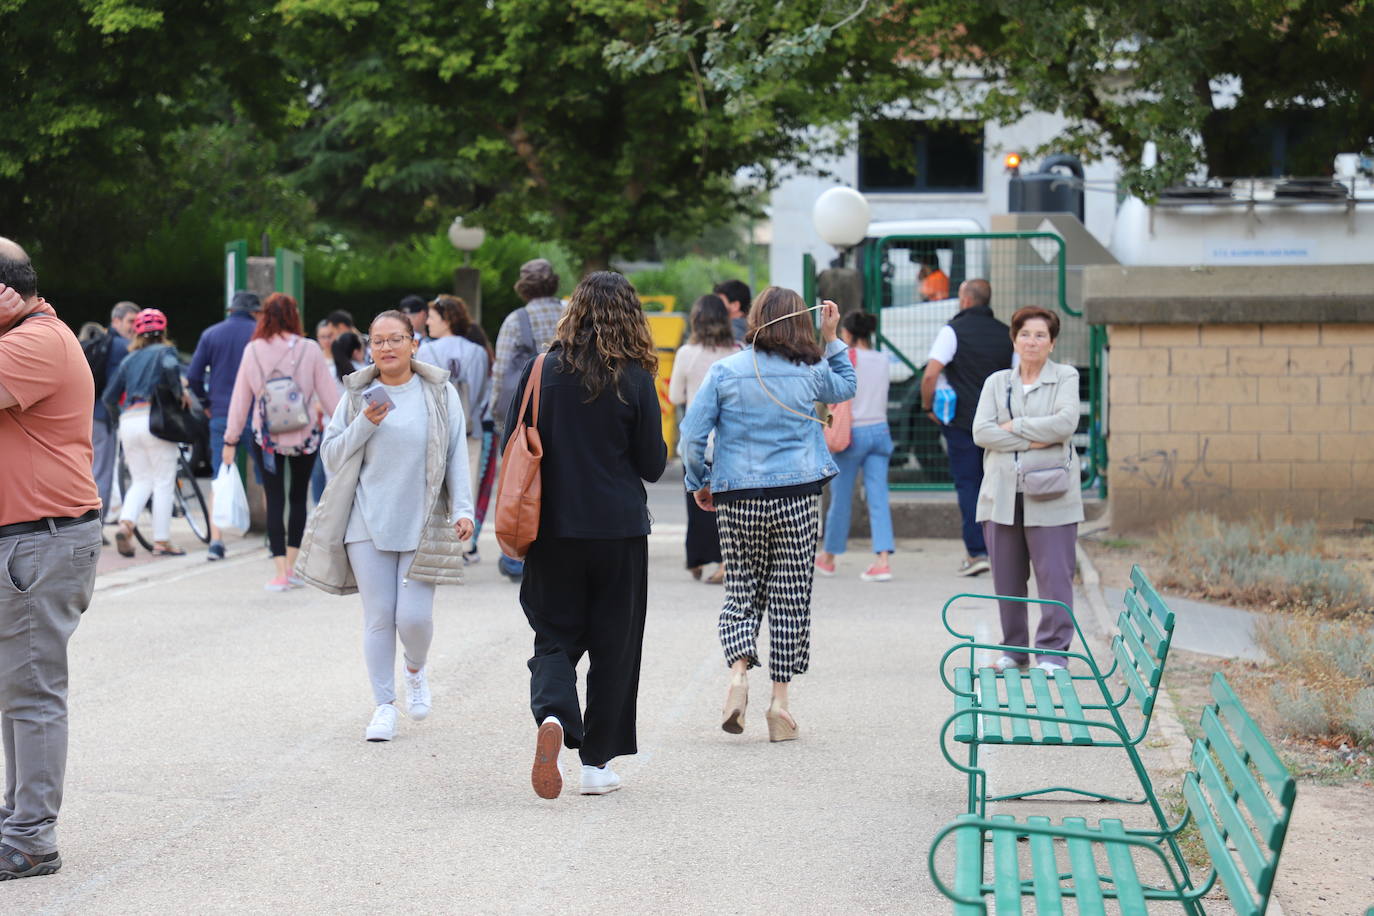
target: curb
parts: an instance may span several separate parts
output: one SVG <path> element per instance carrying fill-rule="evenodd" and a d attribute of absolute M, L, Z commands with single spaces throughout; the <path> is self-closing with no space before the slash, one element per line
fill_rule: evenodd
<path fill-rule="evenodd" d="M 1191 756 L 1191 742 L 1187 735 L 1180 717 L 1167 690 L 1161 690 L 1157 695 L 1156 704 L 1165 715 L 1155 717 L 1154 725 L 1156 736 L 1164 739 L 1166 752 L 1171 765 L 1180 773 L 1189 769 Z M 1085 596 L 1093 612 L 1097 626 L 1102 633 L 1111 635 L 1116 624 L 1102 591 L 1100 576 L 1081 543 L 1076 543 L 1075 550 Z"/>
<path fill-rule="evenodd" d="M 1181 718 L 1167 690 L 1159 690 L 1156 702 L 1160 715 L 1155 716 L 1154 725 L 1155 735 L 1163 740 L 1165 753 L 1177 776 L 1191 767 L 1191 741 L 1187 735 Z M 1100 576 L 1081 543 L 1075 542 L 1075 549 L 1085 597 L 1093 611 L 1096 625 L 1103 633 L 1111 633 L 1115 624 L 1102 591 Z M 1285 916 L 1285 912 L 1278 898 L 1277 889 L 1270 893 L 1267 912 L 1273 916 Z"/>
<path fill-rule="evenodd" d="M 242 565 L 268 557 L 267 547 L 258 546 L 236 554 L 233 558 L 211 562 L 202 560 L 194 565 L 172 565 L 165 562 L 147 562 L 136 566 L 97 576 L 94 588 L 95 595 L 131 588 L 155 581 L 161 583 L 176 581 L 217 569 Z"/>

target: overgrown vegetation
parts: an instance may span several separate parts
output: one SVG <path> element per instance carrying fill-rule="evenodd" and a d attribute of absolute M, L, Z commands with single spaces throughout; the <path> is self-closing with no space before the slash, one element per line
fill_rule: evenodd
<path fill-rule="evenodd" d="M 1311 614 L 1291 617 L 1267 616 L 1258 622 L 1255 635 L 1274 663 L 1278 680 L 1270 686 L 1270 698 L 1285 731 L 1293 735 L 1344 740 L 1350 746 L 1361 744 L 1374 747 L 1374 666 L 1374 624 L 1362 615 L 1339 621 L 1324 621 Z"/>
<path fill-rule="evenodd" d="M 1283 610 L 1311 611 L 1334 619 L 1372 611 L 1374 605 L 1367 582 L 1343 560 L 1329 556 L 1314 523 L 1297 523 L 1276 517 L 1272 521 L 1256 518 L 1243 522 L 1224 522 L 1210 514 L 1190 513 L 1175 520 L 1157 539 L 1161 560 L 1156 581 L 1160 586 L 1177 588 L 1210 598 L 1227 599 Z"/>

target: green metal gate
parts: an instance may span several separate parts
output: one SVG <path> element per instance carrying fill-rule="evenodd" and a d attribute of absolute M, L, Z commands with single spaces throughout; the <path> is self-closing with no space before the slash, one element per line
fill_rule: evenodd
<path fill-rule="evenodd" d="M 1075 444 L 1082 457 L 1084 488 L 1096 486 L 1105 494 L 1105 444 L 1103 427 L 1103 328 L 1089 326 L 1065 298 L 1066 259 L 1063 238 L 1053 233 L 1021 232 L 956 235 L 899 235 L 866 240 L 857 251 L 864 279 L 864 309 L 879 317 L 879 348 L 892 354 L 889 414 L 895 448 L 890 467 L 891 487 L 904 490 L 949 489 L 953 487 L 939 426 L 921 410 L 920 379 L 936 334 L 958 310 L 957 286 L 966 279 L 982 277 L 992 285 L 992 309 L 1006 323 L 1017 308 L 1034 305 L 1057 311 L 1062 317 L 1053 359 L 1079 368 L 1083 409 Z M 923 268 L 937 267 L 947 277 L 948 291 L 941 297 L 938 282 L 922 283 Z M 939 298 L 922 299 L 923 284 L 928 294 Z"/>

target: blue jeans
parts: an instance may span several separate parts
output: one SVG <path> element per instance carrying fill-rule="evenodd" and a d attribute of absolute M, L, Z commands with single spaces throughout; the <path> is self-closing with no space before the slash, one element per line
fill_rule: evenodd
<path fill-rule="evenodd" d="M 943 426 L 942 430 L 947 444 L 949 464 L 955 487 L 962 518 L 962 535 L 968 556 L 973 558 L 986 557 L 988 552 L 985 542 L 983 527 L 975 521 L 976 507 L 983 476 L 983 449 L 974 443 L 971 432 L 950 426 Z"/>
<path fill-rule="evenodd" d="M 216 475 L 220 466 L 224 442 L 224 436 L 227 429 L 227 416 L 219 416 L 210 418 L 209 425 L 209 459 Z M 249 447 L 254 440 L 250 421 L 245 427 L 237 445 L 241 451 L 246 449 L 251 457 L 252 451 Z M 259 485 L 263 483 L 261 471 L 256 462 L 249 460 L 254 470 L 255 478 Z"/>
<path fill-rule="evenodd" d="M 831 501 L 826 515 L 824 551 L 833 554 L 844 553 L 850 526 L 852 494 L 857 473 L 862 469 L 874 553 L 894 551 L 893 531 L 889 503 L 888 478 L 889 459 L 893 452 L 893 444 L 887 423 L 853 427 L 849 447 L 833 456 L 840 470 L 831 485 Z"/>

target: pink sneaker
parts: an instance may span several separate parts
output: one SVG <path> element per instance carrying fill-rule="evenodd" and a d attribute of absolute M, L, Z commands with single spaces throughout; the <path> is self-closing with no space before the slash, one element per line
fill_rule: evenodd
<path fill-rule="evenodd" d="M 890 581 L 892 577 L 890 566 L 885 563 L 874 562 L 867 570 L 860 574 L 861 581 L 878 582 L 883 582 Z"/>
<path fill-rule="evenodd" d="M 816 572 L 825 577 L 834 577 L 836 574 L 836 567 L 833 562 L 827 563 L 819 554 L 815 559 L 814 563 Z"/>
<path fill-rule="evenodd" d="M 265 585 L 265 590 L 276 592 L 283 592 L 288 591 L 293 587 L 288 576 L 278 576 Z"/>

